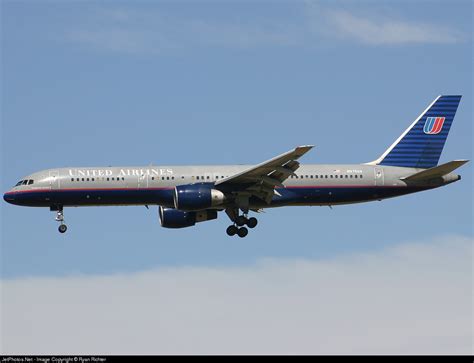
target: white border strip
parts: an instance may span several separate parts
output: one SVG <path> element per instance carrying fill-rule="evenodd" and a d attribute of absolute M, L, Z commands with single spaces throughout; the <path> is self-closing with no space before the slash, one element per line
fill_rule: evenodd
<path fill-rule="evenodd" d="M 439 95 L 418 117 L 401 135 L 381 156 L 377 159 L 373 161 L 363 164 L 366 165 L 378 165 L 394 148 L 405 136 L 417 123 L 425 114 L 438 100 L 442 95 Z"/>

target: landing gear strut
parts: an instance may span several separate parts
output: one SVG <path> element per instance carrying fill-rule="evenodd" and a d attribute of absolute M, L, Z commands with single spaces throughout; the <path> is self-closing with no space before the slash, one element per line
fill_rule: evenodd
<path fill-rule="evenodd" d="M 63 208 L 61 207 L 59 207 L 56 212 L 57 213 L 56 216 L 55 220 L 59 222 L 60 222 L 60 227 L 59 225 L 58 230 L 60 233 L 64 233 L 67 231 L 67 227 L 65 223 L 64 225 L 64 217 Z"/>
<path fill-rule="evenodd" d="M 247 217 L 247 213 L 242 214 L 244 215 L 239 215 L 239 209 L 231 210 L 233 209 L 227 209 L 226 212 L 231 220 L 234 224 L 229 226 L 226 231 L 229 236 L 233 236 L 237 234 L 237 235 L 242 238 L 248 235 L 248 230 L 245 225 L 249 228 L 255 228 L 258 223 L 257 219 L 253 217 L 249 218 Z"/>

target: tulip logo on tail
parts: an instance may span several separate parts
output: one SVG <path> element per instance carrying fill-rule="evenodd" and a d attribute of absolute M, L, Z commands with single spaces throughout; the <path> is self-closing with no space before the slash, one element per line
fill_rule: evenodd
<path fill-rule="evenodd" d="M 427 117 L 423 130 L 425 134 L 434 135 L 434 134 L 438 134 L 441 132 L 445 119 L 445 117 Z"/>

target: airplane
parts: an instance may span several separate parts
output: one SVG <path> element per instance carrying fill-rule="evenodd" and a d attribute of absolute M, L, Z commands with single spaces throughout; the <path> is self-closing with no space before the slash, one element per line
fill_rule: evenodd
<path fill-rule="evenodd" d="M 56 213 L 60 233 L 66 232 L 67 227 L 64 221 L 64 207 L 84 206 L 158 205 L 161 226 L 167 228 L 181 228 L 193 226 L 197 223 L 217 219 L 218 212 L 225 211 L 232 223 L 226 231 L 229 236 L 246 237 L 250 228 L 255 228 L 258 222 L 255 217 L 249 217 L 249 212 L 259 212 L 267 208 L 290 206 L 331 206 L 381 200 L 440 187 L 460 180 L 461 176 L 452 172 L 470 160 L 456 160 L 437 165 L 461 98 L 459 95 L 439 95 L 378 159 L 368 163 L 347 165 L 300 164 L 298 160 L 313 148 L 312 144 L 301 146 L 256 165 L 98 167 L 72 167 L 43 170 L 24 177 L 9 191 L 4 194 L 4 200 L 9 203 L 22 206 L 47 207 Z"/>

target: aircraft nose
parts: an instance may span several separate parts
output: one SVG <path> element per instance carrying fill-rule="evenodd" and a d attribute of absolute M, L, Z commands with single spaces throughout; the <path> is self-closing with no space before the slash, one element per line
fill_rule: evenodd
<path fill-rule="evenodd" d="M 6 202 L 11 203 L 13 203 L 15 199 L 14 194 L 10 192 L 8 192 L 4 194 L 3 198 Z"/>

